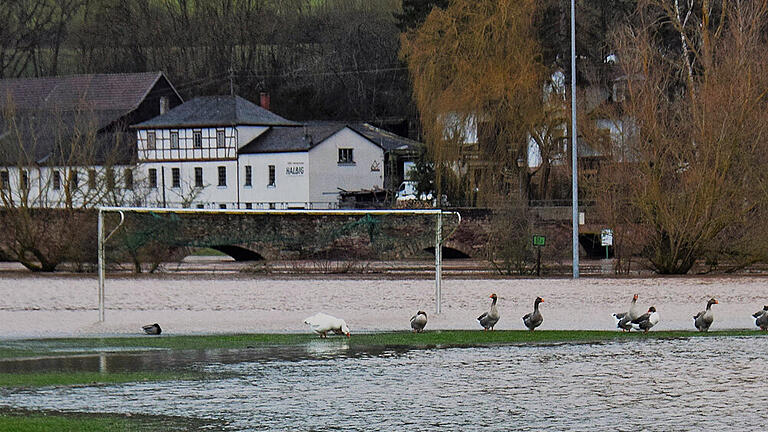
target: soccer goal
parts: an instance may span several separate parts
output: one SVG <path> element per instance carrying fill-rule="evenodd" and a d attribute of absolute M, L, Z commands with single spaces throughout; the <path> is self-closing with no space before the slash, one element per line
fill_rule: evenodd
<path fill-rule="evenodd" d="M 105 322 L 105 289 L 107 262 L 129 262 L 148 250 L 166 250 L 188 247 L 234 248 L 247 251 L 256 249 L 273 259 L 302 259 L 322 257 L 329 260 L 351 255 L 373 260 L 394 260 L 434 251 L 435 313 L 441 314 L 442 290 L 442 252 L 444 241 L 455 232 L 461 222 L 460 212 L 437 209 L 359 210 L 310 210 L 304 209 L 262 210 L 163 208 L 98 207 L 98 300 L 99 322 Z"/>

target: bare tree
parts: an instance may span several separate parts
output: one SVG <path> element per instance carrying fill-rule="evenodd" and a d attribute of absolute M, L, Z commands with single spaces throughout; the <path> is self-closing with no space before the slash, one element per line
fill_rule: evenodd
<path fill-rule="evenodd" d="M 622 164 L 609 164 L 603 171 L 608 180 L 605 190 L 616 192 L 602 194 L 607 214 L 618 215 L 617 226 L 631 227 L 638 232 L 635 239 L 652 269 L 660 273 L 687 273 L 700 258 L 739 254 L 757 254 L 759 249 L 749 240 L 761 232 L 754 220 L 765 217 L 768 180 L 765 169 L 766 155 L 765 137 L 768 132 L 768 65 L 763 58 L 768 46 L 765 35 L 768 7 L 767 1 L 707 1 L 687 3 L 686 9 L 675 0 L 653 0 L 642 3 L 637 24 L 626 29 L 619 38 L 621 64 L 626 74 L 626 97 L 617 116 L 628 139 L 628 149 L 609 148 L 613 159 L 622 154 Z M 666 33 L 675 33 L 678 38 L 661 37 Z"/>

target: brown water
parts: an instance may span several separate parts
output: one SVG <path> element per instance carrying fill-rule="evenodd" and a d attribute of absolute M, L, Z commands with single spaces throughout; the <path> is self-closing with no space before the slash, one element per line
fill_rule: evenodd
<path fill-rule="evenodd" d="M 404 350 L 351 350 L 342 340 L 317 341 L 302 348 L 277 348 L 269 350 L 220 350 L 181 355 L 158 352 L 138 356 L 117 354 L 83 360 L 79 368 L 121 370 L 145 367 L 161 367 L 209 373 L 214 377 L 206 380 L 0 391 L 0 407 L 73 411 L 168 415 L 214 420 L 227 425 L 226 430 L 469 430 L 486 431 L 509 430 L 763 430 L 765 423 L 765 407 L 768 400 L 766 357 L 768 337 L 737 338 L 733 337 L 576 344 Z M 58 366 L 37 364 L 41 368 Z"/>
<path fill-rule="evenodd" d="M 768 302 L 768 277 L 696 277 L 611 279 L 607 278 L 557 279 L 447 279 L 443 285 L 443 314 L 434 316 L 434 281 L 426 279 L 373 279 L 325 276 L 298 278 L 229 274 L 185 275 L 174 274 L 109 277 L 106 286 L 106 323 L 97 323 L 97 279 L 91 275 L 34 275 L 27 273 L 0 273 L 0 337 L 9 338 L 141 333 L 142 324 L 159 322 L 166 334 L 241 332 L 307 332 L 303 319 L 319 311 L 345 318 L 353 332 L 409 329 L 409 317 L 419 310 L 427 311 L 429 318 L 427 329 L 479 329 L 476 317 L 488 309 L 490 292 L 498 293 L 501 318 L 496 329 L 524 329 L 521 316 L 531 311 L 534 298 L 541 295 L 546 301 L 540 306 L 545 320 L 540 329 L 614 329 L 613 312 L 626 311 L 633 293 L 639 293 L 642 307 L 655 305 L 661 317 L 658 330 L 693 329 L 692 315 L 703 309 L 709 297 L 717 297 L 721 303 L 714 306 L 715 320 L 712 329 L 754 328 L 751 314 Z"/>

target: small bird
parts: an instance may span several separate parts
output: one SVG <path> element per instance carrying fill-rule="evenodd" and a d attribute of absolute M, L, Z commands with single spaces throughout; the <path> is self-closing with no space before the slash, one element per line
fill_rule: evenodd
<path fill-rule="evenodd" d="M 762 330 L 768 330 L 768 304 L 762 308 L 764 309 L 759 311 L 752 315 L 755 319 L 755 325 Z"/>
<path fill-rule="evenodd" d="M 489 311 L 482 314 L 477 319 L 482 327 L 487 331 L 488 329 L 493 330 L 494 326 L 499 320 L 500 316 L 498 310 L 496 306 L 497 300 L 497 295 L 494 293 L 489 296 L 492 300 L 491 306 Z"/>
<path fill-rule="evenodd" d="M 711 298 L 707 303 L 706 310 L 700 312 L 693 316 L 694 320 L 694 324 L 697 329 L 702 332 L 707 332 L 713 322 L 714 316 L 711 307 L 714 304 L 719 304 L 718 300 Z"/>
<path fill-rule="evenodd" d="M 162 330 L 159 325 L 160 324 L 155 323 L 154 324 L 142 326 L 143 331 L 148 335 L 160 335 L 162 331 Z"/>
<path fill-rule="evenodd" d="M 522 317 L 523 321 L 526 326 L 530 331 L 534 331 L 536 327 L 542 324 L 543 320 L 543 316 L 539 310 L 539 304 L 544 301 L 541 297 L 537 297 L 534 303 L 534 311 L 525 315 Z"/>
<path fill-rule="evenodd" d="M 313 331 L 319 334 L 321 338 L 327 338 L 327 333 L 332 332 L 336 334 L 342 334 L 350 338 L 350 331 L 345 321 L 342 319 L 337 318 L 324 313 L 318 313 L 305 319 L 304 323 L 310 326 Z"/>
<path fill-rule="evenodd" d="M 648 310 L 648 312 L 635 319 L 631 321 L 632 325 L 635 330 L 643 330 L 646 334 L 649 329 L 656 325 L 660 319 L 655 307 L 651 306 Z"/>
<path fill-rule="evenodd" d="M 410 322 L 413 332 L 421 333 L 425 327 L 427 323 L 427 316 L 426 312 L 419 310 L 417 314 L 410 318 Z"/>
<path fill-rule="evenodd" d="M 638 318 L 642 313 L 642 308 L 637 303 L 638 298 L 638 294 L 634 294 L 633 298 L 630 304 L 629 312 L 614 313 L 613 316 L 616 320 L 617 324 L 617 328 L 619 328 L 625 331 L 631 331 L 632 327 L 631 321 Z"/>

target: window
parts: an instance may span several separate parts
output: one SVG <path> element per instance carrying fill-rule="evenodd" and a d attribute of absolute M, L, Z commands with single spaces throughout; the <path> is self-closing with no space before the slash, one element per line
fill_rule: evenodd
<path fill-rule="evenodd" d="M 244 186 L 252 186 L 252 166 L 248 165 L 246 166 L 245 167 L 245 181 Z"/>
<path fill-rule="evenodd" d="M 148 176 L 149 184 L 150 188 L 157 188 L 158 186 L 157 170 L 154 168 L 150 168 L 148 171 Z"/>
<path fill-rule="evenodd" d="M 225 132 L 222 130 L 217 130 L 216 134 L 216 138 L 217 148 L 225 148 Z"/>
<path fill-rule="evenodd" d="M 107 168 L 106 173 L 106 184 L 107 190 L 113 190 L 115 185 L 115 181 L 114 170 L 111 168 Z"/>
<path fill-rule="evenodd" d="M 170 148 L 173 149 L 178 149 L 179 147 L 179 135 L 178 131 L 171 131 L 170 134 Z"/>
<path fill-rule="evenodd" d="M 21 170 L 20 173 L 20 187 L 25 190 L 29 188 L 29 176 L 27 171 L 25 170 Z"/>
<path fill-rule="evenodd" d="M 70 189 L 73 190 L 78 188 L 79 186 L 79 180 L 78 173 L 76 170 L 72 170 L 71 172 L 70 170 L 70 180 L 69 178 L 70 185 Z"/>
<path fill-rule="evenodd" d="M 132 190 L 134 182 L 133 181 L 133 171 L 130 169 L 125 169 L 124 172 L 124 179 L 125 189 L 130 190 Z"/>
<path fill-rule="evenodd" d="M 172 187 L 177 188 L 181 187 L 180 186 L 180 169 L 178 168 L 172 168 Z"/>
<path fill-rule="evenodd" d="M 276 203 L 269 203 L 269 209 L 276 209 Z"/>
<path fill-rule="evenodd" d="M 218 186 L 222 187 L 226 187 L 226 167 L 222 166 L 218 166 Z"/>
<path fill-rule="evenodd" d="M 194 168 L 195 176 L 195 187 L 203 187 L 203 168 L 201 167 L 196 167 Z"/>
<path fill-rule="evenodd" d="M 147 149 L 150 150 L 155 150 L 156 148 L 156 134 L 153 130 L 152 132 L 147 132 Z"/>
<path fill-rule="evenodd" d="M 252 203 L 248 202 L 250 203 L 245 203 L 245 208 L 248 209 L 252 209 L 253 207 L 252 208 Z"/>
<path fill-rule="evenodd" d="M 197 149 L 201 149 L 202 147 L 202 132 L 200 131 L 194 131 L 193 134 L 193 148 Z"/>
<path fill-rule="evenodd" d="M 10 189 L 9 178 L 9 172 L 6 170 L 0 172 L 0 188 L 8 190 Z"/>
<path fill-rule="evenodd" d="M 275 166 L 273 165 L 269 165 L 269 169 L 268 186 L 273 187 L 275 186 L 275 179 L 276 181 L 275 174 Z"/>
<path fill-rule="evenodd" d="M 95 189 L 96 187 L 96 172 L 94 169 L 90 169 L 89 171 L 88 169 L 88 185 L 89 189 Z"/>
<path fill-rule="evenodd" d="M 61 176 L 59 171 L 58 170 L 54 170 L 52 174 L 52 186 L 54 190 L 60 190 L 61 188 Z"/>
<path fill-rule="evenodd" d="M 338 159 L 338 163 L 354 163 L 353 154 L 353 149 L 351 148 L 339 148 L 338 151 L 339 158 Z"/>
<path fill-rule="evenodd" d="M 219 204 L 219 208 L 222 209 L 226 209 L 227 207 L 227 205 L 225 204 Z"/>
<path fill-rule="evenodd" d="M 197 204 L 196 207 L 198 209 L 204 209 L 204 205 L 202 204 Z"/>

